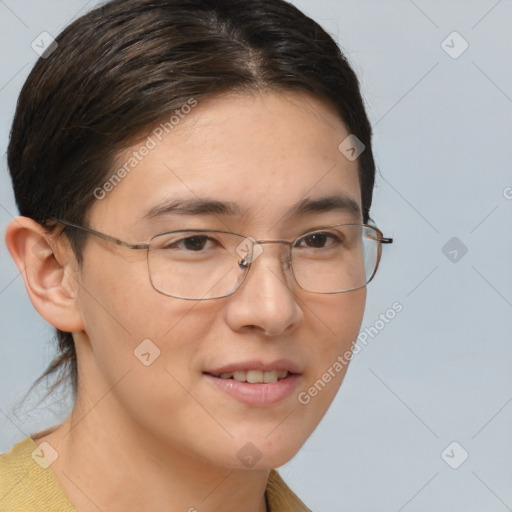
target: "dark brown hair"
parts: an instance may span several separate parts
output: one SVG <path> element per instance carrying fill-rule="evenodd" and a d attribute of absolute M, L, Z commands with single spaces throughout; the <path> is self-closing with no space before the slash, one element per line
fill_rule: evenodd
<path fill-rule="evenodd" d="M 371 127 L 365 111 L 356 76 L 334 40 L 316 23 L 285 0 L 115 0 L 96 8 L 67 27 L 56 39 L 58 47 L 39 59 L 21 91 L 8 146 L 8 163 L 20 214 L 31 218 L 51 230 L 50 218 L 60 218 L 76 224 L 87 225 L 87 212 L 96 199 L 93 193 L 109 177 L 116 156 L 193 98 L 197 101 L 231 91 L 252 93 L 268 90 L 298 90 L 307 92 L 326 102 L 338 113 L 350 132 L 358 137 L 367 148 L 358 159 L 364 223 L 369 221 L 375 171 L 371 145 Z M 72 334 L 57 330 L 59 354 L 36 383 L 51 375 L 61 375 L 50 391 L 69 376 L 76 397 L 77 377 L 76 354 Z M 66 233 L 80 263 L 83 234 L 74 231 Z"/>

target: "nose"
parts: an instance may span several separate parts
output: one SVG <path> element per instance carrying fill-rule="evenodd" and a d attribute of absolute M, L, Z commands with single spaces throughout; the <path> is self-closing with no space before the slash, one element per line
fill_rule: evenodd
<path fill-rule="evenodd" d="M 303 318 L 303 314 L 294 292 L 297 288 L 289 267 L 289 261 L 286 249 L 281 245 L 259 245 L 261 252 L 251 265 L 250 270 L 241 286 L 233 295 L 228 298 L 227 315 L 227 322 L 233 331 L 239 332 L 243 330 L 252 330 L 271 336 L 289 334 L 299 325 Z"/>

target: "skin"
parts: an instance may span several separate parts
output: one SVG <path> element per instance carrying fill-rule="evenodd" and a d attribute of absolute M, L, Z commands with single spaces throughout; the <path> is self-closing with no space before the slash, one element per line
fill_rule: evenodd
<path fill-rule="evenodd" d="M 265 511 L 264 492 L 270 468 L 278 467 L 292 458 L 321 420 L 340 386 L 345 371 L 339 373 L 308 405 L 301 405 L 296 398 L 332 366 L 338 356 L 349 350 L 361 326 L 367 289 L 338 294 L 313 294 L 300 289 L 280 262 L 283 246 L 266 246 L 239 290 L 228 298 L 202 301 L 190 301 L 164 296 L 153 289 L 148 277 L 145 251 L 132 251 L 89 236 L 81 269 L 64 238 L 53 237 L 31 220 L 20 216 L 10 223 L 6 237 L 9 250 L 22 272 L 30 298 L 38 312 L 53 326 L 74 333 L 79 369 L 79 387 L 75 408 L 62 424 L 37 438 L 37 444 L 48 441 L 60 454 L 51 469 L 80 512 L 103 510 L 116 511 L 186 511 L 194 507 L 199 511 Z M 229 95 L 200 103 L 118 186 L 90 208 L 88 226 L 131 243 L 148 241 L 155 233 L 173 229 L 202 228 L 228 230 L 258 239 L 293 239 L 307 231 L 326 224 L 363 221 L 348 212 L 339 210 L 289 217 L 289 212 L 299 201 L 343 193 L 361 206 L 357 164 L 346 159 L 337 147 L 350 134 L 335 113 L 319 100 L 294 92 L 269 93 Z M 230 363 L 249 360 L 272 361 L 283 358 L 293 360 L 301 370 L 295 391 L 286 399 L 272 406 L 249 407 L 211 385 L 201 372 Z M 236 216 L 171 214 L 157 219 L 143 220 L 145 211 L 171 197 L 185 199 L 209 198 L 237 203 L 242 213 Z M 150 366 L 143 366 L 132 352 L 147 337 L 162 351 Z M 261 453 L 261 459 L 249 471 L 236 456 L 239 449 L 251 442 Z M 139 144 L 117 158 L 120 166 Z"/>

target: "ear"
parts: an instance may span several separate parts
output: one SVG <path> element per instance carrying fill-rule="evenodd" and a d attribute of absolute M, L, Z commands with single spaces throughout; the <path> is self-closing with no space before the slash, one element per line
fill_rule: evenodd
<path fill-rule="evenodd" d="M 77 300 L 79 286 L 76 280 L 79 266 L 68 241 L 64 236 L 57 238 L 32 219 L 20 216 L 11 221 L 8 225 L 5 237 L 6 245 L 22 276 L 30 299 L 34 307 L 45 320 L 55 327 L 63 331 L 72 332 L 82 331 L 84 327 Z"/>

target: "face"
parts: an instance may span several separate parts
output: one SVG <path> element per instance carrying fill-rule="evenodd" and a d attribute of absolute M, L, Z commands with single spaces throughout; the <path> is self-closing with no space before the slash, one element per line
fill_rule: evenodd
<path fill-rule="evenodd" d="M 146 250 L 129 250 L 91 235 L 84 247 L 84 264 L 78 276 L 80 287 L 78 304 L 85 328 L 77 343 L 80 378 L 85 387 L 111 389 L 109 411 L 126 430 L 137 430 L 175 451 L 227 467 L 277 467 L 291 458 L 314 430 L 336 394 L 346 370 L 346 354 L 360 331 L 367 289 L 335 294 L 309 293 L 298 286 L 286 261 L 287 246 L 269 243 L 255 260 L 239 289 L 228 297 L 205 300 L 187 300 L 163 295 L 154 289 L 148 276 Z M 337 147 L 350 134 L 337 116 L 320 101 L 305 95 L 290 92 L 253 95 L 230 95 L 201 103 L 161 140 L 153 135 L 155 146 L 89 212 L 90 227 L 131 243 L 148 242 L 156 233 L 184 229 L 208 229 L 234 232 L 259 240 L 292 240 L 320 226 L 362 222 L 361 214 L 336 202 L 316 202 L 329 197 L 344 197 L 361 207 L 357 162 L 346 159 Z M 147 140 L 120 155 L 113 171 L 122 167 Z M 317 206 L 299 211 L 297 206 L 306 202 Z M 266 383 L 240 382 L 229 376 L 244 380 L 270 380 Z"/>

